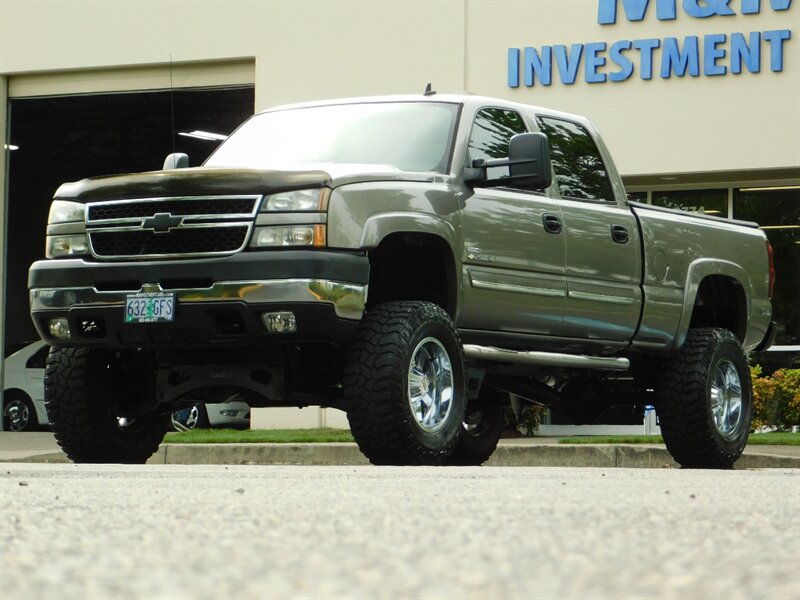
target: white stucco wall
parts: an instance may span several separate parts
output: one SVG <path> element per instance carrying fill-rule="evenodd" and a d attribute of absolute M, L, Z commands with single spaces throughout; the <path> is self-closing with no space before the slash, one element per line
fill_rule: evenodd
<path fill-rule="evenodd" d="M 655 18 L 655 0 L 642 22 L 629 22 L 620 7 L 616 25 L 597 24 L 598 0 L 464 1 L 363 1 L 253 2 L 206 0 L 202 2 L 151 1 L 141 2 L 4 0 L 0 4 L 0 74 L 9 75 L 13 95 L 14 75 L 150 65 L 177 64 L 245 58 L 255 60 L 256 110 L 281 103 L 343 96 L 419 92 L 429 80 L 439 91 L 462 91 L 499 96 L 585 114 L 598 123 L 624 175 L 753 169 L 800 168 L 800 3 L 795 0 L 787 11 L 774 11 L 769 0 L 762 0 L 760 14 L 740 15 L 741 0 L 730 1 L 734 16 L 688 17 L 679 1 L 675 20 L 662 21 Z M 641 81 L 637 74 L 622 83 L 586 84 L 580 75 L 574 86 L 561 84 L 507 87 L 507 49 L 630 39 L 700 36 L 710 34 L 790 29 L 792 36 L 783 46 L 783 72 L 774 73 L 769 70 L 769 47 L 763 42 L 762 72 Z M 616 68 L 609 63 L 601 71 L 612 73 Z"/>

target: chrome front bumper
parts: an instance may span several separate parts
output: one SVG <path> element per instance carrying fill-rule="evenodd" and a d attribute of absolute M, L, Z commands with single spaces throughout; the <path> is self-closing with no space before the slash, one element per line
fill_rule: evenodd
<path fill-rule="evenodd" d="M 318 279 L 280 279 L 259 281 L 222 281 L 202 289 L 164 289 L 158 284 L 145 284 L 140 289 L 101 291 L 94 287 L 44 288 L 30 290 L 30 304 L 32 312 L 67 310 L 74 307 L 124 306 L 127 294 L 143 292 L 170 292 L 175 294 L 178 305 L 208 302 L 240 301 L 249 304 L 298 302 L 307 303 L 325 303 L 333 305 L 337 317 L 350 320 L 359 320 L 363 315 L 367 298 L 368 286 Z"/>

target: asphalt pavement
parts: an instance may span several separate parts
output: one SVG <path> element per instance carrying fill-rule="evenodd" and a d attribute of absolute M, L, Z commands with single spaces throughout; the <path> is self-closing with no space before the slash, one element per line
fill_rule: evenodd
<path fill-rule="evenodd" d="M 228 465 L 94 465 L 5 463 L 0 472 L 0 593 L 2 600 L 217 599 L 381 599 L 400 598 L 474 600 L 504 599 L 797 600 L 800 596 L 800 471 L 794 469 L 715 471 L 610 468 L 420 467 Z"/>
<path fill-rule="evenodd" d="M 487 466 L 502 466 L 673 468 L 678 466 L 672 459 L 663 444 L 594 444 L 564 445 L 558 443 L 559 438 L 534 437 L 502 439 Z M 150 460 L 150 464 L 226 464 L 295 465 L 364 465 L 369 464 L 353 443 L 298 444 L 276 444 L 249 443 L 245 444 L 162 444 L 159 450 Z M 13 432 L 0 432 L 0 462 L 29 462 L 52 463 L 69 462 L 50 432 L 17 433 Z M 775 468 L 800 468 L 800 446 L 776 446 L 755 445 L 746 447 L 744 455 L 736 463 L 736 469 Z"/>

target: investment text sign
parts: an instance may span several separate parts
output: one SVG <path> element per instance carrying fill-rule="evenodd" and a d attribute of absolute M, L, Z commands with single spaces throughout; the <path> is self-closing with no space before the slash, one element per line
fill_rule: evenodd
<path fill-rule="evenodd" d="M 710 34 L 701 36 L 625 39 L 612 42 L 595 42 L 508 49 L 508 86 L 514 88 L 521 86 L 550 85 L 554 82 L 573 84 L 581 78 L 588 83 L 622 82 L 633 77 L 648 80 L 655 78 L 718 76 L 747 72 L 758 73 L 764 68 L 774 72 L 783 71 L 785 46 L 792 36 L 790 29 Z M 729 0 L 619 0 L 598 0 L 597 22 L 601 25 L 613 26 L 621 15 L 633 22 L 653 17 L 661 21 L 675 20 L 681 10 L 687 17 L 701 19 L 758 15 L 762 10 L 789 11 L 793 0 L 744 0 L 734 3 Z"/>

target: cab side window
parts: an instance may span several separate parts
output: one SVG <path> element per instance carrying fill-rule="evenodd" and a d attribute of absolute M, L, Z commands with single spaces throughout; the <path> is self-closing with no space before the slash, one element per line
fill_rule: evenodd
<path fill-rule="evenodd" d="M 519 114 L 512 110 L 497 108 L 484 108 L 477 113 L 472 129 L 468 146 L 467 161 L 467 166 L 471 168 L 473 159 L 481 158 L 486 159 L 507 158 L 509 150 L 509 140 L 513 135 L 527 131 L 523 121 Z M 508 167 L 494 167 L 487 169 L 487 178 L 492 179 L 508 175 Z"/>
<path fill-rule="evenodd" d="M 556 179 L 562 198 L 582 200 L 596 200 L 613 202 L 614 198 L 610 180 L 598 148 L 587 130 L 580 124 L 561 119 L 548 117 L 538 117 L 537 121 L 541 129 L 548 137 L 551 148 L 551 158 Z"/>

